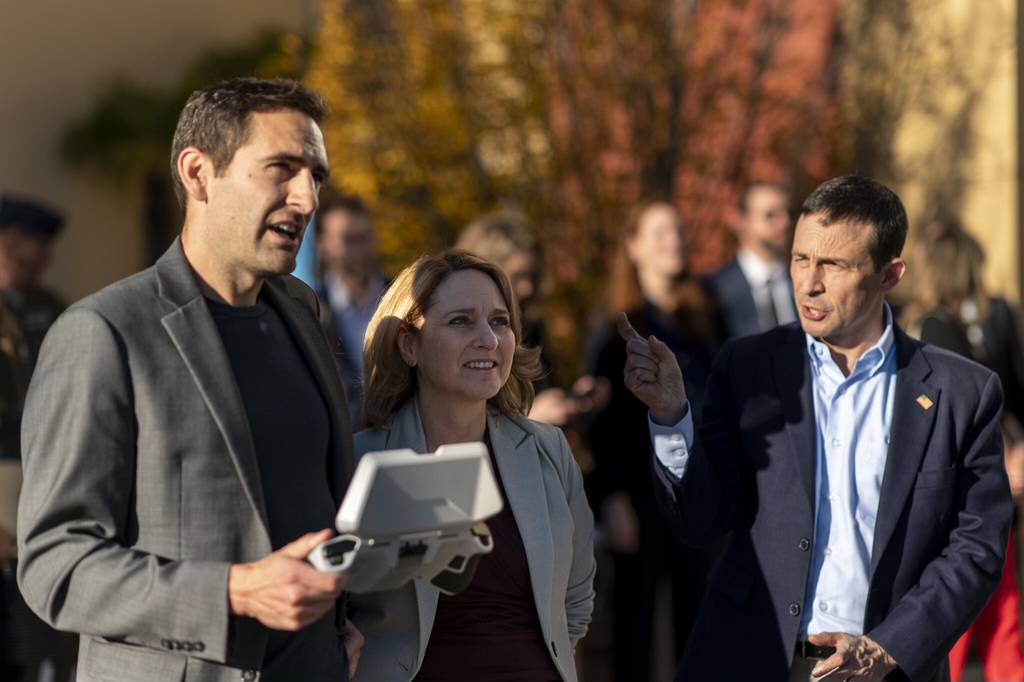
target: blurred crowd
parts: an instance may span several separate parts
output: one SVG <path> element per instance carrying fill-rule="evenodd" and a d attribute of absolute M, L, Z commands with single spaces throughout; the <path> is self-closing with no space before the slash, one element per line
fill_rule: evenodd
<path fill-rule="evenodd" d="M 607 292 L 579 354 L 586 359 L 587 373 L 566 384 L 556 383 L 545 347 L 544 301 L 546 260 L 534 228 L 522 214 L 507 211 L 481 216 L 464 227 L 454 245 L 496 264 L 507 274 L 522 314 L 522 341 L 539 349 L 543 373 L 533 382 L 536 395 L 529 417 L 564 429 L 584 472 L 587 497 L 597 523 L 597 605 L 590 634 L 577 656 L 581 680 L 631 682 L 669 678 L 688 638 L 711 571 L 725 541 L 705 550 L 689 549 L 677 541 L 655 506 L 648 459 L 623 455 L 648 439 L 647 410 L 623 385 L 626 345 L 615 331 L 614 316 L 622 310 L 643 337 L 654 335 L 669 345 L 683 371 L 694 419 L 699 425 L 702 401 L 713 358 L 726 339 L 760 332 L 797 321 L 789 265 L 795 199 L 784 185 L 759 181 L 748 186 L 734 210 L 735 257 L 710 276 L 698 276 L 689 270 L 686 219 L 668 200 L 650 200 L 637 205 L 623 222 L 617 256 L 607 279 Z M 984 250 L 953 215 L 923 225 L 909 251 L 909 276 L 890 301 L 901 326 L 916 337 L 987 365 L 999 375 L 1005 395 L 1004 436 L 1006 468 L 1015 500 L 1024 492 L 1024 364 L 1015 311 L 1009 302 L 987 291 L 983 281 Z M 60 214 L 39 200 L 5 195 L 0 202 L 0 465 L 19 460 L 19 420 L 25 392 L 44 335 L 65 304 L 41 283 L 63 223 Z M 391 283 L 380 267 L 372 212 L 359 198 L 325 191 L 314 223 L 318 270 L 314 289 L 326 312 L 322 321 L 339 341 L 339 364 L 353 425 L 361 422 L 364 337 L 379 302 Z M 76 638 L 48 628 L 26 608 L 15 583 L 14 502 L 0 498 L 0 679 L 10 680 L 71 679 Z M 973 642 L 988 679 L 1024 679 L 1024 661 L 1020 655 L 1019 599 L 1012 537 L 1002 582 L 990 605 L 950 654 L 953 678 L 958 680 Z M 0 481 L 0 495 L 11 495 L 12 485 Z"/>

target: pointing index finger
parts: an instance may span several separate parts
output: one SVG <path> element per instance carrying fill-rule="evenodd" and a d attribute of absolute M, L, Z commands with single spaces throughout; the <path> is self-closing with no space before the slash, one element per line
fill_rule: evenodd
<path fill-rule="evenodd" d="M 629 321 L 627 316 L 624 312 L 620 312 L 616 320 L 616 324 L 619 334 L 625 341 L 638 340 L 645 341 L 634 328 Z"/>

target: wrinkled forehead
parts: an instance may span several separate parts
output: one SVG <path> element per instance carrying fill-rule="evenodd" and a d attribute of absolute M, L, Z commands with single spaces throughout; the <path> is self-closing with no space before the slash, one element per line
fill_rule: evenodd
<path fill-rule="evenodd" d="M 311 164 L 316 163 L 326 165 L 327 158 L 323 135 L 319 125 L 309 116 L 301 111 L 288 109 L 249 113 L 246 121 L 245 136 L 239 148 L 250 147 L 263 153 L 278 153 L 308 159 Z"/>
<path fill-rule="evenodd" d="M 874 225 L 864 221 L 845 219 L 829 220 L 822 213 L 801 215 L 796 225 L 792 250 L 796 253 L 821 257 L 840 256 L 847 259 L 864 257 L 868 259 L 875 234 Z"/>

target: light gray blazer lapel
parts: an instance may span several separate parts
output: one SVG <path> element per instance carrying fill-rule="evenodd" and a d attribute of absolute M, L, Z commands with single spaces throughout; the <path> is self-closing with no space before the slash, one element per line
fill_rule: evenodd
<path fill-rule="evenodd" d="M 263 532 L 261 554 L 269 553 L 272 548 L 259 470 L 251 434 L 242 399 L 220 336 L 200 290 L 195 276 L 185 258 L 179 239 L 155 265 L 160 296 L 171 303 L 176 309 L 160 319 L 192 377 L 226 443 L 251 507 L 260 519 Z"/>
<path fill-rule="evenodd" d="M 550 616 L 552 600 L 554 565 L 554 548 L 551 543 L 552 534 L 546 490 L 540 464 L 539 447 L 534 435 L 523 430 L 511 420 L 489 411 L 487 420 L 491 443 L 507 501 L 517 524 L 525 551 L 539 620 L 546 642 L 552 641 Z"/>
<path fill-rule="evenodd" d="M 406 402 L 393 416 L 390 424 L 386 431 L 385 449 L 409 448 L 419 453 L 424 453 L 427 449 L 426 441 L 418 409 L 417 400 L 415 397 Z M 417 580 L 412 581 L 418 616 L 418 644 L 416 670 L 421 665 L 428 642 L 436 611 L 439 595 L 438 590 Z"/>

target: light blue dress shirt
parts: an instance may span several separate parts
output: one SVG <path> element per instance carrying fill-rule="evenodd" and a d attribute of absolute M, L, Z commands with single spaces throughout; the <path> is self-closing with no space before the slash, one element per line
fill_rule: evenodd
<path fill-rule="evenodd" d="M 861 355 L 849 376 L 844 376 L 825 344 L 807 335 L 814 407 L 816 439 L 816 518 L 811 561 L 799 637 L 830 631 L 862 635 L 865 606 L 869 587 L 874 530 L 888 448 L 897 376 L 897 360 L 891 310 L 885 305 L 885 329 L 876 343 Z M 656 457 L 664 468 L 677 479 L 683 475 L 695 435 L 690 409 L 677 425 L 665 427 L 648 420 Z"/>
<path fill-rule="evenodd" d="M 349 360 L 354 369 L 357 379 L 361 379 L 363 368 L 363 359 L 362 355 L 365 333 L 386 287 L 385 281 L 379 277 L 372 277 L 365 296 L 366 304 L 360 305 L 346 286 L 337 277 L 327 276 L 324 281 L 328 300 L 338 333 Z"/>

